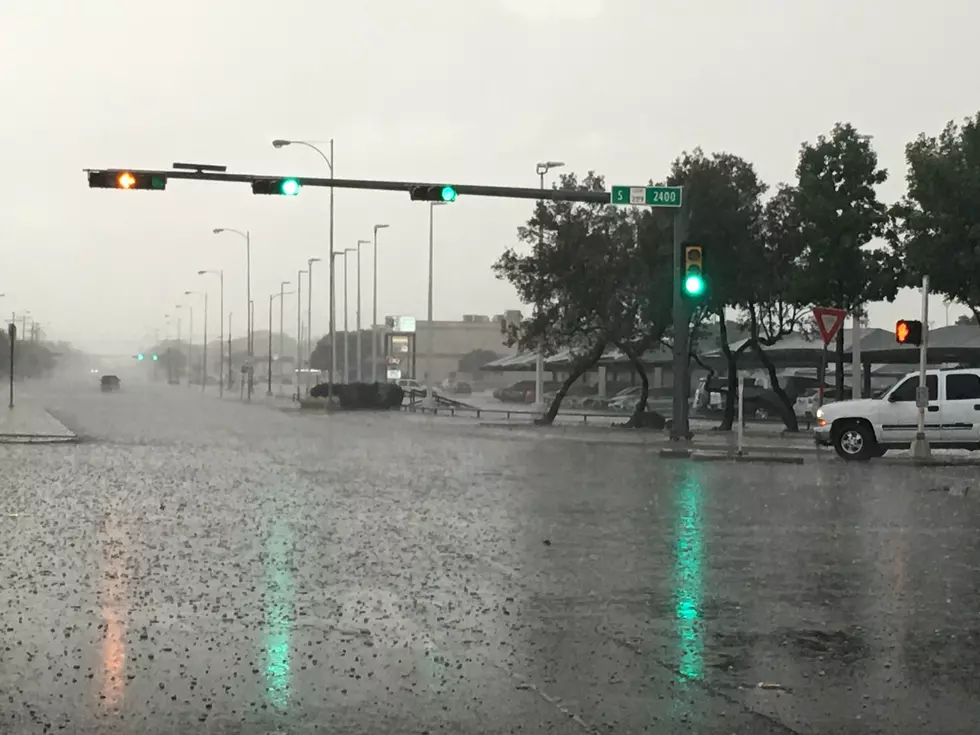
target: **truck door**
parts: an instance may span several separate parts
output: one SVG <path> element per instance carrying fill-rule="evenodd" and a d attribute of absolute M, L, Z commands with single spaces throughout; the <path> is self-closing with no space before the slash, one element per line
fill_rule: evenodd
<path fill-rule="evenodd" d="M 980 443 L 980 375 L 970 372 L 951 372 L 944 374 L 944 398 L 941 408 L 942 421 L 941 441 L 974 444 Z"/>
<path fill-rule="evenodd" d="M 915 402 L 916 392 L 919 382 L 919 375 L 910 375 L 889 394 L 888 400 L 880 409 L 880 419 L 882 427 L 881 443 L 890 445 L 899 444 L 911 444 L 917 433 L 918 410 Z M 925 432 L 927 437 L 934 441 L 939 441 L 941 434 L 941 419 L 937 376 L 930 373 L 927 377 L 927 385 L 929 396 L 929 406 L 925 415 Z"/>

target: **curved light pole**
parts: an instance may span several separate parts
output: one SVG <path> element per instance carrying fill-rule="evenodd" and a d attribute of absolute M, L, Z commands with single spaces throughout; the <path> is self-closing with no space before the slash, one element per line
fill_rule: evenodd
<path fill-rule="evenodd" d="M 282 313 L 282 301 L 285 295 L 291 294 L 294 292 L 283 292 L 283 285 L 290 283 L 288 281 L 282 281 L 280 288 L 280 292 L 271 294 L 269 300 L 268 364 L 267 387 L 267 397 L 273 396 L 272 385 L 272 367 L 273 363 L 272 348 L 272 326 L 273 302 L 277 297 L 280 298 L 280 305 Z"/>
<path fill-rule="evenodd" d="M 356 250 L 357 255 L 356 262 L 357 279 L 356 296 L 356 326 L 357 334 L 356 338 L 357 382 L 363 382 L 362 353 L 361 314 L 361 244 L 371 244 L 371 240 L 358 240 Z"/>
<path fill-rule="evenodd" d="M 223 329 L 224 323 L 223 300 L 223 270 L 200 270 L 197 275 L 214 274 L 219 275 L 220 283 L 219 316 L 219 345 L 220 349 L 219 356 L 219 397 L 223 397 L 224 383 L 224 336 Z M 230 313 L 229 315 L 229 325 L 230 323 Z"/>
<path fill-rule="evenodd" d="M 189 290 L 184 292 L 185 296 L 195 295 L 198 296 L 203 296 L 204 304 L 204 320 L 202 350 L 202 363 L 201 372 L 202 386 L 201 391 L 205 392 L 207 377 L 207 338 L 208 316 L 208 294 L 207 290 L 201 291 L 195 291 Z"/>
<path fill-rule="evenodd" d="M 543 399 L 544 387 L 544 355 L 543 348 L 539 347 L 537 351 L 535 366 L 535 402 L 532 410 L 540 413 L 544 411 L 544 403 Z M 555 161 L 544 161 L 536 164 L 536 172 L 539 176 L 540 180 L 540 187 L 542 191 L 545 189 L 545 176 L 551 169 L 563 167 L 566 163 Z M 543 225 L 539 229 L 539 243 L 543 243 Z"/>
<path fill-rule="evenodd" d="M 378 299 L 378 252 L 377 248 L 378 236 L 378 231 L 389 227 L 389 224 L 375 224 L 373 230 L 373 295 L 372 318 L 372 382 L 378 382 L 378 317 L 377 313 Z"/>
<path fill-rule="evenodd" d="M 333 395 L 333 385 L 337 367 L 336 358 L 335 301 L 335 274 L 334 259 L 332 255 L 334 247 L 334 188 L 330 186 L 329 213 L 329 233 L 328 252 L 331 253 L 329 274 L 330 288 L 329 329 L 331 344 L 331 367 L 328 380 L 328 400 L 332 401 Z M 334 141 L 332 137 L 329 141 L 329 156 L 314 144 L 306 141 L 282 139 L 272 140 L 272 146 L 278 149 L 290 145 L 300 145 L 314 150 L 327 164 L 331 178 L 335 178 L 334 167 L 335 158 L 334 151 Z M 312 336 L 312 326 L 308 323 L 307 328 Z M 310 291 L 312 286 L 312 272 L 311 270 L 310 285 Z"/>
<path fill-rule="evenodd" d="M 213 228 L 213 234 L 218 235 L 225 232 L 233 233 L 243 238 L 246 244 L 246 277 L 247 307 L 247 353 L 249 361 L 248 394 L 248 400 L 251 399 L 253 384 L 251 367 L 254 354 L 254 314 L 252 310 L 252 300 L 250 294 L 251 279 L 250 272 L 250 234 L 248 230 L 243 231 L 231 228 Z M 229 349 L 229 363 L 232 357 Z"/>

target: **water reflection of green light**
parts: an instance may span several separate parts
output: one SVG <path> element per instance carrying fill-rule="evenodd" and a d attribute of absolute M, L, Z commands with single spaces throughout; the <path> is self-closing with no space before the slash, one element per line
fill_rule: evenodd
<path fill-rule="evenodd" d="M 266 662 L 265 670 L 267 699 L 272 706 L 283 710 L 287 705 L 290 697 L 291 672 L 290 663 L 290 643 L 292 628 L 294 593 L 289 557 L 292 541 L 289 529 L 282 524 L 277 524 L 266 540 L 265 551 L 265 629 L 264 647 Z"/>
<path fill-rule="evenodd" d="M 679 480 L 676 499 L 674 582 L 675 615 L 680 651 L 678 670 L 684 679 L 701 679 L 704 673 L 703 657 L 704 639 L 702 616 L 702 594 L 704 546 L 703 535 L 703 522 L 701 509 L 703 492 L 695 468 L 688 466 Z"/>

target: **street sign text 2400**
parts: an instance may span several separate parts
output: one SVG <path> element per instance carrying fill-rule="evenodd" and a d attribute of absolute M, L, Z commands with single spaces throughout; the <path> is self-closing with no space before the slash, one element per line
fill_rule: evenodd
<path fill-rule="evenodd" d="M 682 200 L 682 187 L 665 187 L 661 186 L 643 187 L 613 186 L 611 193 L 611 203 L 621 205 L 644 205 L 658 207 L 680 207 Z"/>

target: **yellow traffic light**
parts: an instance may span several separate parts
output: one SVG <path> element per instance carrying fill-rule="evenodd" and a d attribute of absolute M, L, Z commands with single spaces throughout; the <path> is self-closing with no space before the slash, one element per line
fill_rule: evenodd
<path fill-rule="evenodd" d="M 117 178 L 117 184 L 119 188 L 126 189 L 130 189 L 136 185 L 136 178 L 129 172 L 121 172 Z"/>

